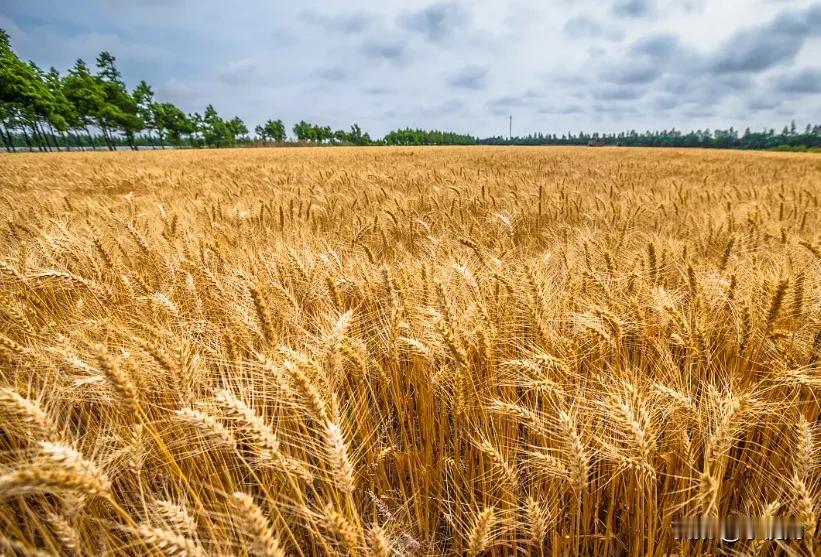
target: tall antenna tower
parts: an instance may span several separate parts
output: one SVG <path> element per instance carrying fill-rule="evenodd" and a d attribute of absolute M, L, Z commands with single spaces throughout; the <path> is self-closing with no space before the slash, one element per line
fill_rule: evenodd
<path fill-rule="evenodd" d="M 509 141 L 512 141 L 512 115 L 510 115 L 509 118 Z"/>

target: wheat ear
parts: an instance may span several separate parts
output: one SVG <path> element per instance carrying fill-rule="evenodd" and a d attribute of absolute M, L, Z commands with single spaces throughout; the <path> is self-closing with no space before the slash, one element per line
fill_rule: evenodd
<path fill-rule="evenodd" d="M 256 448 L 263 453 L 263 459 L 269 460 L 279 455 L 279 441 L 276 435 L 269 425 L 250 407 L 228 390 L 221 390 L 214 399 L 228 418 L 234 420 L 248 434 Z"/>
<path fill-rule="evenodd" d="M 27 426 L 31 435 L 35 438 L 53 440 L 59 437 L 56 427 L 49 416 L 36 402 L 21 395 L 16 391 L 5 387 L 0 387 L 0 415 L 5 422 L 13 426 L 12 416 Z"/>
<path fill-rule="evenodd" d="M 148 545 L 157 549 L 164 555 L 168 557 L 204 557 L 204 553 L 200 547 L 191 539 L 167 529 L 156 527 L 147 523 L 143 523 L 138 525 L 135 531 L 138 537 Z"/>
<path fill-rule="evenodd" d="M 343 433 L 339 425 L 332 422 L 327 422 L 325 426 L 325 442 L 327 458 L 331 466 L 334 480 L 336 487 L 345 493 L 352 493 L 355 488 L 355 484 L 353 470 Z"/>
<path fill-rule="evenodd" d="M 269 520 L 250 495 L 240 492 L 234 492 L 233 498 L 239 512 L 239 518 L 245 529 L 246 534 L 251 538 L 251 555 L 266 557 L 284 557 L 285 554 Z"/>
<path fill-rule="evenodd" d="M 468 536 L 467 554 L 471 556 L 478 555 L 487 549 L 490 543 L 491 537 L 491 532 L 494 525 L 496 515 L 494 507 L 485 507 L 475 518 Z"/>

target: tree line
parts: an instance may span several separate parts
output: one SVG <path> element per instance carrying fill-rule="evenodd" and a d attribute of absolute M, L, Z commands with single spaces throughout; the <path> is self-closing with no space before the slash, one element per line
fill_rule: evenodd
<path fill-rule="evenodd" d="M 794 120 L 778 134 L 773 128 L 756 132 L 746 128 L 742 133 L 732 127 L 725 130 L 698 130 L 685 133 L 674 129 L 670 130 L 638 132 L 634 130 L 607 134 L 581 132 L 575 135 L 571 132 L 562 135 L 537 133 L 518 137 L 506 137 L 500 136 L 481 139 L 477 143 L 488 145 L 601 145 L 659 147 L 776 150 L 805 150 L 821 148 L 821 125 L 808 124 L 802 131 L 797 128 Z"/>
<path fill-rule="evenodd" d="M 288 138 L 285 123 L 272 119 L 254 127 L 254 137 L 250 137 L 248 128 L 239 116 L 224 120 L 210 103 L 202 112 L 187 113 L 172 103 L 158 101 L 151 86 L 143 80 L 132 90 L 128 89 L 117 66 L 115 57 L 108 52 L 100 52 L 93 69 L 80 58 L 63 76 L 54 67 L 45 72 L 33 62 L 24 62 L 13 52 L 8 34 L 0 28 L 0 136 L 7 151 L 19 148 L 44 151 L 68 149 L 137 147 L 224 147 L 285 142 Z M 699 130 L 687 133 L 671 130 L 605 134 L 569 133 L 561 135 L 536 133 L 525 136 L 480 138 L 454 132 L 405 128 L 391 131 L 382 139 L 373 139 L 355 123 L 347 130 L 334 130 L 329 126 L 310 123 L 303 120 L 293 126 L 292 131 L 297 141 L 304 144 L 365 145 L 614 145 L 632 146 L 802 150 L 821 148 L 821 126 L 817 125 L 798 130 L 794 122 L 779 133 L 772 129 L 759 132 L 730 130 Z"/>
<path fill-rule="evenodd" d="M 143 80 L 130 92 L 116 65 L 116 58 L 108 52 L 100 52 L 93 70 L 82 58 L 63 76 L 54 67 L 45 72 L 34 63 L 22 61 L 11 48 L 8 34 L 0 28 L 0 135 L 6 150 L 13 151 L 20 147 L 30 150 L 46 151 L 77 148 L 107 148 L 149 146 L 202 147 L 225 147 L 252 143 L 247 126 L 239 116 L 224 120 L 210 103 L 202 113 L 186 113 L 171 102 L 158 102 L 150 85 Z M 292 130 L 300 142 L 367 145 L 375 143 L 356 123 L 348 131 L 338 130 L 301 121 Z M 257 141 L 282 142 L 286 140 L 286 130 L 282 121 L 272 119 L 254 128 Z"/>
<path fill-rule="evenodd" d="M 405 129 L 392 131 L 387 134 L 384 139 L 385 143 L 389 145 L 473 145 L 479 143 L 478 139 L 469 135 L 433 130 L 412 129 L 408 128 Z"/>

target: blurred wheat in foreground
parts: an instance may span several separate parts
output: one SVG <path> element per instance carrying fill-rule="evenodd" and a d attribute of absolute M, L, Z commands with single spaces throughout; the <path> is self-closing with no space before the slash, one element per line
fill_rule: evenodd
<path fill-rule="evenodd" d="M 818 156 L 692 151 L 455 148 L 451 149 L 333 149 L 0 156 L 0 555 L 374 555 L 587 555 L 820 554 L 819 396 L 821 389 L 821 160 Z M 743 541 L 733 545 L 673 540 L 672 522 L 681 516 L 733 517 L 794 517 L 806 526 L 803 542 Z"/>

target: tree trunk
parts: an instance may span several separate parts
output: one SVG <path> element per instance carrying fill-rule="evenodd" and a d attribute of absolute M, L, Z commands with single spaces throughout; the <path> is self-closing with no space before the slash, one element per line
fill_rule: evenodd
<path fill-rule="evenodd" d="M 8 144 L 10 147 L 12 152 L 16 152 L 16 148 L 14 144 L 14 139 L 5 123 L 3 123 L 3 131 L 5 131 L 5 135 L 8 139 Z"/>
<path fill-rule="evenodd" d="M 114 149 L 111 138 L 108 133 L 107 127 L 106 127 L 102 125 L 100 127 L 106 145 L 110 151 L 113 151 Z"/>
<path fill-rule="evenodd" d="M 31 135 L 33 146 L 37 147 L 38 151 L 43 152 L 44 148 L 42 144 L 42 141 L 37 133 L 36 129 L 33 124 L 30 124 L 29 127 L 31 131 Z"/>
<path fill-rule="evenodd" d="M 96 150 L 96 145 L 92 135 L 89 130 L 87 126 L 84 127 L 84 128 L 88 136 L 91 143 L 92 149 L 92 150 Z"/>
<path fill-rule="evenodd" d="M 29 137 L 28 133 L 26 132 L 25 125 L 21 126 L 21 127 L 24 137 L 24 139 L 28 147 L 29 151 L 33 151 L 33 146 Z"/>
<path fill-rule="evenodd" d="M 38 121 L 37 125 L 42 137 L 44 138 L 44 141 L 49 152 L 53 151 L 54 138 L 49 136 L 49 134 L 47 133 L 44 125 Z"/>
<path fill-rule="evenodd" d="M 51 144 L 49 143 L 48 138 L 42 127 L 39 122 L 40 121 L 35 120 L 34 123 L 36 129 L 47 152 L 51 152 L 52 150 Z"/>
<path fill-rule="evenodd" d="M 43 140 L 38 131 L 36 124 L 32 123 L 31 122 L 30 126 L 32 133 L 32 137 L 37 145 L 39 152 L 46 152 L 46 148 L 45 148 Z"/>
<path fill-rule="evenodd" d="M 11 152 L 11 147 L 5 134 L 5 133 L 0 132 L 0 136 L 2 136 L 4 146 L 5 146 L 7 152 Z"/>
<path fill-rule="evenodd" d="M 56 147 L 58 152 L 61 152 L 60 143 L 57 138 L 56 132 L 51 123 L 47 121 L 49 129 L 52 136 L 52 139 Z M 62 139 L 63 139 L 64 142 L 64 136 Z"/>
<path fill-rule="evenodd" d="M 158 135 L 161 147 L 164 151 L 165 147 L 163 139 L 163 134 L 162 132 L 158 130 Z"/>

